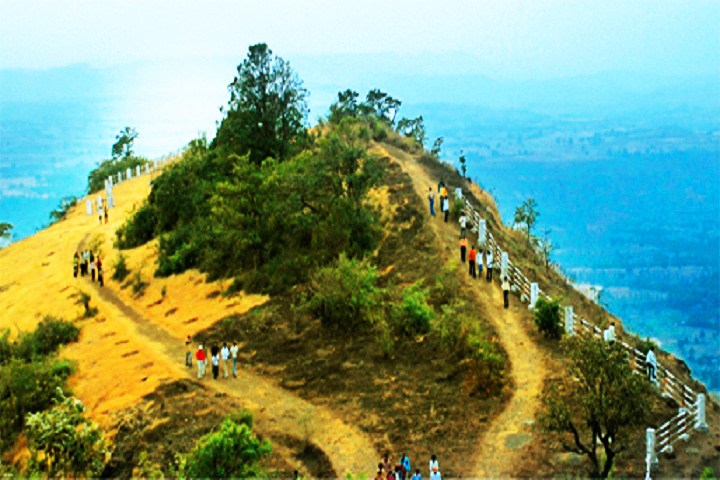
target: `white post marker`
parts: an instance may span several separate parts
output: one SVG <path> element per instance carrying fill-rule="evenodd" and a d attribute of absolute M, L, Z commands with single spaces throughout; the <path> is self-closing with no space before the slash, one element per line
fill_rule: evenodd
<path fill-rule="evenodd" d="M 565 306 L 564 309 L 564 313 L 565 331 L 566 335 L 571 336 L 575 335 L 574 327 L 574 323 L 573 306 Z"/>
<path fill-rule="evenodd" d="M 697 395 L 696 406 L 697 411 L 696 416 L 695 429 L 706 433 L 709 429 L 708 425 L 706 421 L 706 396 L 703 392 Z"/>
<path fill-rule="evenodd" d="M 508 253 L 503 251 L 501 254 L 501 280 L 505 278 L 509 278 L 509 260 Z"/>
<path fill-rule="evenodd" d="M 658 459 L 656 451 L 656 434 L 655 429 L 651 428 L 647 428 L 646 433 L 646 462 L 650 467 L 658 465 Z"/>
<path fill-rule="evenodd" d="M 127 168 L 126 173 L 126 180 L 132 178 L 132 170 L 131 168 Z"/>
<path fill-rule="evenodd" d="M 486 220 L 480 219 L 478 223 L 478 245 L 484 249 L 485 249 L 487 242 L 487 237 Z"/>
<path fill-rule="evenodd" d="M 138 165 L 136 167 L 136 176 L 140 176 L 141 172 L 141 167 L 142 166 Z"/>
<path fill-rule="evenodd" d="M 113 175 L 109 176 L 107 180 L 108 180 L 108 183 L 111 188 L 113 185 L 113 176 L 111 176 Z"/>
<path fill-rule="evenodd" d="M 114 208 L 114 198 L 112 190 L 112 186 L 108 192 L 107 203 L 107 204 L 109 208 Z"/>
<path fill-rule="evenodd" d="M 86 211 L 87 215 L 92 215 L 93 209 L 91 200 L 87 200 L 86 203 Z"/>
<path fill-rule="evenodd" d="M 533 309 L 534 308 L 539 297 L 539 284 L 534 282 L 530 284 L 530 302 L 529 309 Z"/>
<path fill-rule="evenodd" d="M 462 189 L 463 188 L 457 187 L 455 190 L 455 194 L 458 199 L 462 199 L 463 198 Z"/>

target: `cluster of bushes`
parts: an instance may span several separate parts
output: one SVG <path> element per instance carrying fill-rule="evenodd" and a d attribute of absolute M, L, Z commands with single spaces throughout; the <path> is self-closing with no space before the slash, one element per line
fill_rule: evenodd
<path fill-rule="evenodd" d="M 33 332 L 23 334 L 14 342 L 9 342 L 9 332 L 5 331 L 0 338 L 0 453 L 5 451 L 14 444 L 17 437 L 25 426 L 26 415 L 48 409 L 52 406 L 58 391 L 63 391 L 66 380 L 73 371 L 73 367 L 68 361 L 57 359 L 54 355 L 61 345 L 78 340 L 79 328 L 70 322 L 46 317 Z"/>
<path fill-rule="evenodd" d="M 136 167 L 144 165 L 149 162 L 147 159 L 139 156 L 130 155 L 126 156 L 113 158 L 102 161 L 98 166 L 89 173 L 88 178 L 88 193 L 92 193 L 101 190 L 105 187 L 104 182 L 108 177 L 120 174 L 124 174 L 129 167 L 134 172 Z"/>
<path fill-rule="evenodd" d="M 465 360 L 467 365 L 466 388 L 472 395 L 489 396 L 498 394 L 505 384 L 506 360 L 496 343 L 489 340 L 487 334 L 473 317 L 469 307 L 457 300 L 459 281 L 451 265 L 440 270 L 431 289 L 416 282 L 398 291 L 393 285 L 383 288 L 377 286 L 377 271 L 370 261 L 353 259 L 341 255 L 335 263 L 318 269 L 312 274 L 309 284 L 309 292 L 303 306 L 328 326 L 340 328 L 350 332 L 366 329 L 375 329 L 387 352 L 394 347 L 394 338 L 411 338 L 422 335 L 436 335 L 450 356 Z"/>

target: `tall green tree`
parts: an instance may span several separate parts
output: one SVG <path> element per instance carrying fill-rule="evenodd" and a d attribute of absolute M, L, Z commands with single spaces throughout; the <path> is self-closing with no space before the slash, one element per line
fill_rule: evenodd
<path fill-rule="evenodd" d="M 444 139 L 443 137 L 438 137 L 434 142 L 432 147 L 430 151 L 431 155 L 435 156 L 435 157 L 439 158 L 442 146 Z"/>
<path fill-rule="evenodd" d="M 514 224 L 524 224 L 525 226 L 528 242 L 530 242 L 531 232 L 535 225 L 540 213 L 537 208 L 537 202 L 532 197 L 525 200 L 521 205 L 516 208 L 514 215 Z"/>
<path fill-rule="evenodd" d="M 402 118 L 397 125 L 397 131 L 402 134 L 408 137 L 414 138 L 420 146 L 424 145 L 426 137 L 426 132 L 422 115 L 412 119 Z"/>
<path fill-rule="evenodd" d="M 565 344 L 570 361 L 570 377 L 565 380 L 560 389 L 555 388 L 545 401 L 545 410 L 542 416 L 542 425 L 547 431 L 561 434 L 563 449 L 587 456 L 591 466 L 591 475 L 596 478 L 607 478 L 618 455 L 627 448 L 628 430 L 645 425 L 645 420 L 650 407 L 651 389 L 649 382 L 642 376 L 633 374 L 625 351 L 615 343 L 610 343 L 589 336 L 585 337 L 573 337 Z M 599 447 L 604 451 L 604 461 L 598 451 Z"/>
<path fill-rule="evenodd" d="M 127 158 L 133 155 L 132 149 L 134 141 L 139 135 L 137 131 L 133 128 L 127 126 L 116 135 L 116 141 L 112 146 L 111 150 L 113 159 L 117 159 L 122 157 Z"/>
<path fill-rule="evenodd" d="M 12 234 L 11 232 L 14 227 L 12 224 L 5 222 L 0 222 L 0 240 L 8 240 L 11 238 Z"/>
<path fill-rule="evenodd" d="M 394 98 L 378 89 L 373 89 L 368 92 L 364 106 L 368 113 L 372 113 L 378 118 L 386 120 L 390 125 L 394 125 L 396 116 L 402 103 L 400 100 Z"/>
<path fill-rule="evenodd" d="M 309 139 L 306 129 L 306 121 L 308 110 L 306 102 L 307 92 L 287 61 L 274 54 L 265 42 L 250 46 L 247 57 L 237 68 L 237 75 L 229 86 L 230 98 L 228 105 L 212 146 L 224 148 L 229 152 L 243 155 L 249 152 L 251 161 L 258 164 L 268 157 L 283 160 L 289 158 L 306 145 Z"/>
<path fill-rule="evenodd" d="M 463 177 L 466 177 L 467 171 L 467 164 L 466 157 L 463 151 L 461 149 L 460 155 L 458 160 L 460 165 L 460 170 Z"/>

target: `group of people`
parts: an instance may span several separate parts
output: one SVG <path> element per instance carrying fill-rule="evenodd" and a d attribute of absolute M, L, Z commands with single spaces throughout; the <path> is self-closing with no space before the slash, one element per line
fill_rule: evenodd
<path fill-rule="evenodd" d="M 448 192 L 443 179 L 438 183 L 438 192 L 440 203 L 441 212 L 443 212 L 444 216 L 444 222 L 447 223 L 449 214 L 449 203 Z M 428 189 L 428 196 L 430 211 L 431 216 L 435 216 L 435 194 L 430 186 Z"/>
<path fill-rule="evenodd" d="M 393 466 L 392 462 L 389 459 L 389 453 L 386 453 L 381 462 L 378 463 L 375 480 L 423 480 L 423 475 L 418 467 L 412 474 L 410 458 L 404 453 L 400 456 L 399 462 Z M 432 454 L 428 464 L 430 480 L 442 480 L 441 474 L 439 468 L 439 463 L 436 455 Z"/>
<path fill-rule="evenodd" d="M 100 255 L 95 256 L 91 250 L 83 250 L 81 253 L 75 252 L 73 259 L 73 275 L 76 279 L 79 273 L 81 276 L 90 275 L 91 281 L 95 282 L 96 276 L 100 286 L 104 286 L 103 265 Z"/>
<path fill-rule="evenodd" d="M 98 208 L 98 212 L 99 224 L 103 225 L 103 220 L 104 218 L 104 223 L 107 224 L 109 219 L 108 208 L 107 204 L 103 199 L 103 205 L 105 206 Z"/>
<path fill-rule="evenodd" d="M 237 361 L 239 348 L 236 341 L 230 346 L 224 341 L 221 347 L 214 343 L 210 348 L 209 358 L 204 346 L 200 344 L 195 352 L 195 358 L 198 370 L 198 379 L 205 377 L 208 361 L 210 361 L 213 379 L 219 379 L 221 365 L 223 370 L 223 378 L 228 379 L 230 374 L 229 363 L 231 363 L 231 373 L 233 378 L 237 378 Z M 192 347 L 192 338 L 188 336 L 185 343 L 186 347 L 186 352 L 185 363 L 188 368 L 192 368 L 192 360 L 193 356 Z"/>

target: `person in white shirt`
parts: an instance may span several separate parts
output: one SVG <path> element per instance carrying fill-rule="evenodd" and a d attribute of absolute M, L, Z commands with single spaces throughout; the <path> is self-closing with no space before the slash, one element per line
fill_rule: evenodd
<path fill-rule="evenodd" d="M 230 356 L 230 351 L 228 347 L 226 342 L 223 342 L 223 345 L 220 352 L 223 366 L 223 378 L 227 379 L 229 375 L 228 372 L 228 359 Z"/>
<path fill-rule="evenodd" d="M 657 360 L 654 351 L 654 347 L 651 346 L 648 352 L 647 352 L 645 361 L 646 361 L 647 372 L 649 380 L 653 383 L 657 383 L 656 375 L 657 369 Z"/>
<path fill-rule="evenodd" d="M 434 466 L 429 476 L 430 480 L 442 480 L 442 478 L 438 468 Z"/>
<path fill-rule="evenodd" d="M 613 343 L 616 339 L 616 337 L 614 323 L 611 322 L 610 326 L 605 330 L 604 329 L 603 335 L 604 341 L 608 342 L 609 343 Z"/>
<path fill-rule="evenodd" d="M 238 355 L 239 348 L 236 341 L 234 341 L 232 346 L 230 348 L 230 352 L 232 360 L 232 372 L 233 378 L 237 378 L 237 353 Z"/>
<path fill-rule="evenodd" d="M 493 260 L 493 255 L 492 250 L 488 250 L 486 254 L 487 274 L 486 278 L 488 282 L 492 282 L 492 278 Z"/>
<path fill-rule="evenodd" d="M 468 218 L 465 213 L 466 212 L 463 212 L 459 219 L 459 223 L 461 228 L 460 234 L 460 238 L 465 238 L 466 236 L 466 230 L 468 219 Z"/>
<path fill-rule="evenodd" d="M 439 469 L 439 464 L 437 458 L 435 454 L 432 454 L 429 463 L 429 468 L 431 475 L 434 468 L 437 472 Z"/>
<path fill-rule="evenodd" d="M 504 308 L 507 309 L 509 308 L 509 299 L 510 283 L 507 277 L 508 276 L 506 276 L 502 278 L 501 287 L 503 292 L 504 304 Z"/>

